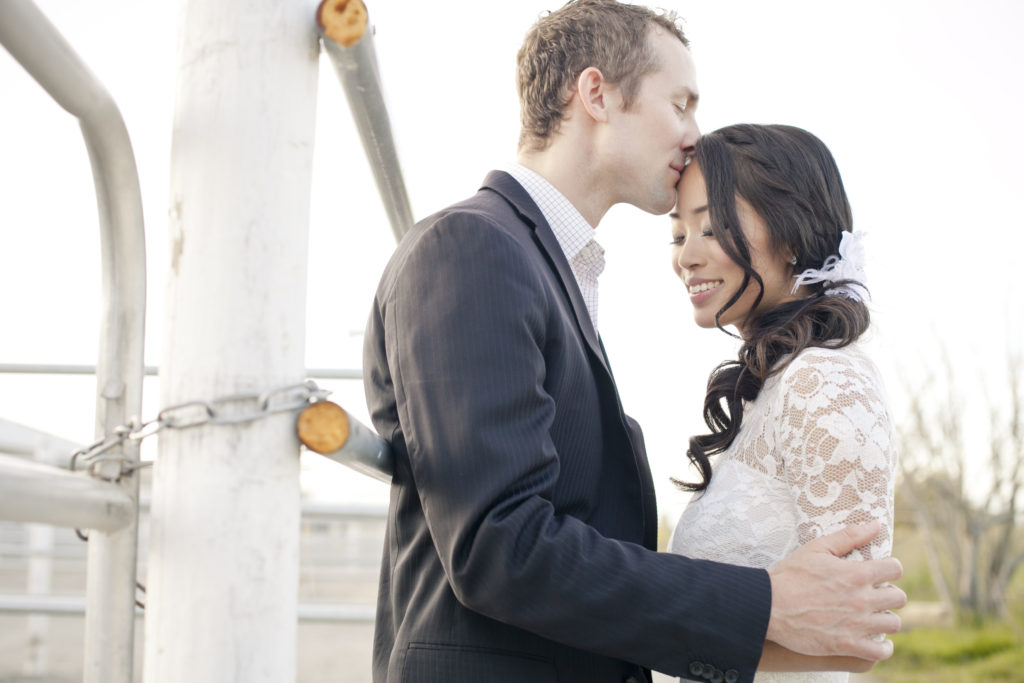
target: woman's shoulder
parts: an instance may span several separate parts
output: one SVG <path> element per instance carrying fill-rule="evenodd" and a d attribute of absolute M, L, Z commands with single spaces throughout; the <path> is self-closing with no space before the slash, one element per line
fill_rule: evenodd
<path fill-rule="evenodd" d="M 796 384 L 806 384 L 809 380 L 816 384 L 823 382 L 855 383 L 872 385 L 881 384 L 881 376 L 877 367 L 861 344 L 855 342 L 840 348 L 816 347 L 807 347 L 794 356 L 780 374 L 780 384 L 791 387 Z"/>
<path fill-rule="evenodd" d="M 785 431 L 795 428 L 799 431 L 824 425 L 837 437 L 850 434 L 850 428 L 860 434 L 870 433 L 874 442 L 883 445 L 883 451 L 893 442 L 892 423 L 883 379 L 875 364 L 861 346 L 855 344 L 836 349 L 815 347 L 806 349 L 796 356 L 787 368 L 781 372 L 778 386 L 775 390 L 775 406 Z M 795 414 L 813 416 L 808 420 L 792 420 L 787 417 Z"/>

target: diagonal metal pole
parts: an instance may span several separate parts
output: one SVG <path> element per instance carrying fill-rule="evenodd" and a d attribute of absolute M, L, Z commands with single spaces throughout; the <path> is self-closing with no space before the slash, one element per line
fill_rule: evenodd
<path fill-rule="evenodd" d="M 297 419 L 297 433 L 302 444 L 311 450 L 361 473 L 390 485 L 394 470 L 393 454 L 389 443 L 376 434 L 373 430 L 352 417 L 339 405 L 330 401 L 319 401 L 304 409 Z"/>
<path fill-rule="evenodd" d="M 367 10 L 362 0 L 323 0 L 317 9 L 317 21 L 324 48 L 332 63 L 344 89 L 352 115 L 396 240 L 400 240 L 413 224 L 412 213 L 399 162 L 386 104 L 384 99 L 373 37 L 373 31 L 368 22 Z"/>
<path fill-rule="evenodd" d="M 0 3 L 0 42 L 59 105 L 78 118 L 91 163 L 98 204 L 102 261 L 102 309 L 100 351 L 97 367 L 96 433 L 101 437 L 141 412 L 146 281 L 143 215 L 136 163 L 125 123 L 111 96 L 48 19 L 30 0 L 5 0 Z M 132 677 L 137 540 L 137 514 L 132 513 L 130 523 L 116 531 L 95 531 L 90 535 L 87 582 L 84 683 L 128 683 Z M 118 485 L 134 502 L 138 500 L 138 476 L 131 474 L 120 478 Z M 138 443 L 125 442 L 122 455 L 130 462 L 138 462 Z"/>

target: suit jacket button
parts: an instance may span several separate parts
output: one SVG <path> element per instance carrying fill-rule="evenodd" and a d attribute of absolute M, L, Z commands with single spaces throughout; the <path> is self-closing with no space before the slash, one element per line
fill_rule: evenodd
<path fill-rule="evenodd" d="M 702 676 L 704 669 L 703 664 L 695 661 L 691 663 L 689 668 L 690 674 L 696 677 Z"/>
<path fill-rule="evenodd" d="M 724 683 L 736 683 L 739 679 L 739 675 L 736 670 L 730 669 L 725 672 L 724 677 Z"/>
<path fill-rule="evenodd" d="M 723 683 L 724 679 L 724 675 L 721 671 L 716 669 L 710 679 L 710 683 Z"/>
<path fill-rule="evenodd" d="M 624 683 L 640 683 L 640 682 L 636 677 L 631 675 L 624 680 Z"/>

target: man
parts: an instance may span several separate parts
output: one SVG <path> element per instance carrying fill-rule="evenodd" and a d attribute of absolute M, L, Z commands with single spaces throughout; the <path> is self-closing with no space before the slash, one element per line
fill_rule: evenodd
<path fill-rule="evenodd" d="M 687 155 L 699 134 L 694 118 L 698 90 L 687 43 L 674 18 L 610 0 L 578 0 L 541 19 L 528 35 L 518 57 L 523 126 L 517 165 L 489 174 L 477 195 L 421 221 L 400 243 L 379 284 L 363 351 L 366 392 L 374 426 L 393 445 L 395 465 L 377 611 L 373 674 L 377 683 L 489 681 L 636 682 L 649 680 L 647 669 L 713 681 L 750 681 L 767 639 L 811 655 L 851 655 L 874 661 L 889 656 L 891 645 L 865 636 L 898 630 L 899 618 L 882 610 L 901 607 L 906 597 L 896 588 L 872 588 L 902 573 L 895 559 L 856 564 L 834 558 L 868 541 L 878 529 L 858 529 L 817 540 L 767 572 L 655 553 L 657 527 L 653 486 L 639 427 L 624 414 L 597 330 L 596 280 L 604 261 L 592 231 L 611 206 L 622 201 L 656 214 L 671 210 Z"/>

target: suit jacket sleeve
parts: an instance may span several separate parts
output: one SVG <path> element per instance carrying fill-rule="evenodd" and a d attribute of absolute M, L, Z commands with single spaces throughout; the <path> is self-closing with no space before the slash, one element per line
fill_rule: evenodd
<path fill-rule="evenodd" d="M 652 552 L 637 544 L 606 538 L 578 518 L 555 510 L 551 496 L 560 472 L 559 456 L 548 431 L 559 407 L 544 390 L 547 368 L 542 350 L 553 312 L 536 268 L 525 258 L 523 245 L 476 214 L 453 213 L 420 235 L 389 289 L 378 292 L 378 312 L 385 330 L 387 361 L 412 472 L 428 526 L 448 580 L 459 601 L 472 610 L 554 640 L 677 675 L 689 676 L 694 661 L 729 661 L 749 681 L 760 655 L 769 612 L 770 588 L 766 572 Z"/>

